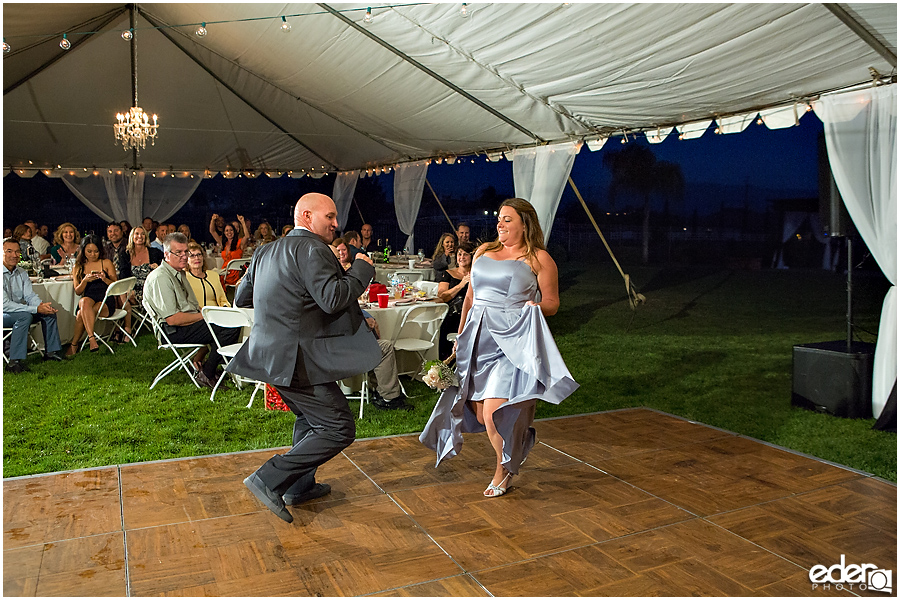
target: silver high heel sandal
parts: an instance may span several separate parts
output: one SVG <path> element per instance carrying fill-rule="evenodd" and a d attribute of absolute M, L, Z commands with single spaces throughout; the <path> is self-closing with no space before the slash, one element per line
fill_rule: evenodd
<path fill-rule="evenodd" d="M 508 473 L 498 485 L 491 483 L 489 485 L 485 490 L 483 494 L 484 496 L 489 498 L 503 496 L 506 492 L 509 485 L 503 486 L 512 475 L 512 473 Z"/>

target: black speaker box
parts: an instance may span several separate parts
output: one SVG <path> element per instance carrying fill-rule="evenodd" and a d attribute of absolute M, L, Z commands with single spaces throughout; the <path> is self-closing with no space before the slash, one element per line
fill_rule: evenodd
<path fill-rule="evenodd" d="M 847 418 L 871 418 L 872 382 L 872 366 L 874 351 L 874 343 L 853 342 L 848 350 L 846 341 L 830 341 L 793 346 L 793 366 L 792 405 Z"/>

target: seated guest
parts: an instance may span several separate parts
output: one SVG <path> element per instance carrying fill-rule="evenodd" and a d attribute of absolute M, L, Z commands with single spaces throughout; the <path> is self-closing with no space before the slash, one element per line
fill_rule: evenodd
<path fill-rule="evenodd" d="M 457 227 L 456 233 L 458 242 L 460 244 L 471 241 L 470 238 L 470 228 L 468 224 L 464 222 L 460 222 Z"/>
<path fill-rule="evenodd" d="M 37 251 L 32 245 L 31 240 L 33 233 L 30 227 L 25 224 L 17 225 L 11 238 L 17 240 L 20 245 L 20 251 L 22 260 L 29 261 L 33 263 L 40 260 Z"/>
<path fill-rule="evenodd" d="M 226 294 L 217 275 L 208 276 L 205 263 L 205 253 L 198 243 L 188 243 L 188 268 L 185 272 L 187 280 L 199 306 L 215 306 L 230 307 L 231 305 L 226 298 Z"/>
<path fill-rule="evenodd" d="M 39 229 L 35 221 L 29 220 L 24 223 L 31 229 L 32 235 L 31 241 L 32 245 L 41 257 L 41 259 L 50 258 L 49 251 L 49 242 L 39 234 Z"/>
<path fill-rule="evenodd" d="M 155 226 L 155 238 L 150 244 L 152 248 L 155 248 L 161 252 L 163 252 L 163 241 L 168 234 L 167 227 L 164 225 L 160 224 Z"/>
<path fill-rule="evenodd" d="M 41 302 L 40 298 L 34 293 L 30 279 L 25 271 L 17 266 L 20 254 L 18 241 L 8 238 L 3 240 L 3 327 L 12 329 L 9 358 L 8 371 L 16 374 L 29 370 L 25 364 L 27 354 L 28 334 L 30 326 L 36 319 L 40 321 L 45 342 L 45 360 L 63 360 L 55 310 L 49 302 Z"/>
<path fill-rule="evenodd" d="M 122 230 L 123 238 L 126 240 L 130 239 L 130 234 L 132 227 L 127 220 L 123 220 L 119 223 Z"/>
<path fill-rule="evenodd" d="M 59 226 L 54 235 L 54 244 L 49 250 L 51 256 L 56 264 L 65 264 L 69 258 L 75 259 L 78 250 L 81 237 L 78 231 L 73 224 L 66 222 Z"/>
<path fill-rule="evenodd" d="M 270 224 L 264 220 L 258 227 L 254 235 L 258 245 L 269 243 L 275 241 L 277 238 L 271 228 Z"/>
<path fill-rule="evenodd" d="M 454 234 L 450 233 L 444 233 L 440 238 L 433 255 L 432 259 L 436 280 L 440 281 L 440 278 L 447 269 L 456 267 L 456 239 Z"/>
<path fill-rule="evenodd" d="M 393 344 L 388 340 L 381 339 L 377 322 L 367 311 L 363 311 L 363 315 L 369 328 L 375 336 L 382 353 L 381 361 L 373 370 L 376 381 L 376 385 L 372 392 L 371 404 L 382 410 L 403 410 L 410 411 L 415 408 L 406 402 L 407 398 L 403 395 L 398 376 L 395 353 Z"/>
<path fill-rule="evenodd" d="M 99 236 L 89 234 L 83 238 L 72 274 L 75 293 L 80 296 L 72 341 L 66 352 L 69 356 L 77 352 L 82 333 L 86 331 L 91 353 L 100 349 L 94 333 L 95 318 L 109 316 L 117 309 L 116 297 L 110 297 L 103 303 L 108 286 L 118 279 L 112 261 L 104 256 L 104 246 Z"/>
<path fill-rule="evenodd" d="M 161 326 L 172 343 L 183 343 L 210 344 L 214 343 L 211 332 L 203 320 L 200 308 L 186 279 L 185 270 L 187 263 L 188 242 L 184 235 L 176 232 L 168 235 L 164 242 L 164 260 L 160 267 L 151 272 L 144 285 L 144 300 L 161 320 Z M 194 374 L 197 382 L 210 388 L 214 387 L 218 379 L 216 368 L 222 361 L 221 356 L 218 352 L 210 352 L 201 369 Z M 222 328 L 212 325 L 221 344 L 226 345 L 236 343 L 241 335 L 241 328 Z"/>
<path fill-rule="evenodd" d="M 343 237 L 349 252 L 349 259 L 352 261 L 355 257 L 357 253 L 362 252 L 361 247 L 361 238 L 358 232 L 351 230 L 346 233 Z"/>
<path fill-rule="evenodd" d="M 376 252 L 380 250 L 377 246 L 375 241 L 373 238 L 373 227 L 369 224 L 364 224 L 361 228 L 361 237 L 359 247 L 363 252 Z"/>
<path fill-rule="evenodd" d="M 290 224 L 287 224 L 283 226 L 282 231 L 282 236 L 284 236 L 288 234 L 294 227 L 294 226 Z"/>
<path fill-rule="evenodd" d="M 116 280 L 132 277 L 131 258 L 127 249 L 127 241 L 123 235 L 121 225 L 117 222 L 113 221 L 107 224 L 107 237 L 104 241 L 104 252 L 107 258 L 112 261 L 116 272 Z M 131 304 L 127 302 L 127 298 L 123 295 L 119 297 L 118 307 L 124 307 L 126 311 L 125 324 L 125 332 L 131 333 Z M 121 333 L 117 330 L 112 337 L 114 341 L 121 343 L 124 339 Z"/>
<path fill-rule="evenodd" d="M 332 242 L 332 246 L 336 249 L 336 254 L 342 267 L 346 272 L 351 266 L 352 262 L 347 245 L 343 238 L 338 237 Z"/>
<path fill-rule="evenodd" d="M 195 243 L 195 241 L 192 237 L 190 227 L 186 224 L 180 224 L 177 229 L 178 232 L 183 234 L 189 241 L 189 243 Z"/>
<path fill-rule="evenodd" d="M 196 243 L 188 243 L 188 268 L 185 272 L 187 280 L 198 304 L 201 308 L 205 306 L 217 306 L 230 307 L 231 305 L 228 301 L 219 277 L 215 275 L 211 276 L 207 275 L 204 250 Z M 191 358 L 196 371 L 200 369 L 208 352 L 208 348 L 203 348 Z"/>
<path fill-rule="evenodd" d="M 449 305 L 449 310 L 441 326 L 439 342 L 439 356 L 446 357 L 452 353 L 453 343 L 446 340 L 447 333 L 456 333 L 459 328 L 462 306 L 466 296 L 470 279 L 473 255 L 476 246 L 470 242 L 461 242 L 456 255 L 457 267 L 448 269 L 444 272 L 438 288 L 438 298 Z"/>
<path fill-rule="evenodd" d="M 224 227 L 222 236 L 220 237 L 214 228 L 215 223 L 219 215 L 213 214 L 210 224 L 210 232 L 216 239 L 217 244 L 222 248 L 221 255 L 223 262 L 223 272 L 231 260 L 239 259 L 243 257 L 243 248 L 246 240 L 238 234 L 238 230 L 235 226 L 235 223 L 226 223 Z M 236 285 L 237 281 L 240 277 L 239 271 L 228 271 L 226 275 L 222 278 L 222 285 Z M 239 221 L 244 222 L 244 216 L 238 215 Z"/>
<path fill-rule="evenodd" d="M 163 252 L 147 245 L 147 232 L 141 227 L 135 227 L 131 231 L 127 247 L 127 251 L 129 256 L 132 276 L 136 279 L 135 285 L 129 298 L 129 304 L 136 306 L 141 306 L 145 281 L 152 270 L 156 269 L 163 261 Z"/>

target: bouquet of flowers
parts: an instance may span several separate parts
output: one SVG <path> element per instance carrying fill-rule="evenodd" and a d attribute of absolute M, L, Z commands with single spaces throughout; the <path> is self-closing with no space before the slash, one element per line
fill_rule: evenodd
<path fill-rule="evenodd" d="M 451 356 L 447 361 L 441 361 L 435 360 L 426 362 L 423 367 L 422 376 L 422 381 L 432 389 L 443 390 L 452 385 L 458 385 L 458 379 L 456 373 L 448 364 L 455 357 Z"/>

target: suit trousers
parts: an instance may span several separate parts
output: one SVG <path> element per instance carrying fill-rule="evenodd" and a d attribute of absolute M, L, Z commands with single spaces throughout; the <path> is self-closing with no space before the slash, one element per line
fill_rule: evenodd
<path fill-rule="evenodd" d="M 25 360 L 27 355 L 28 335 L 30 325 L 36 321 L 40 321 L 45 343 L 45 352 L 57 352 L 61 350 L 61 346 L 57 323 L 56 314 L 49 314 L 31 313 L 27 311 L 17 311 L 15 312 L 3 313 L 3 328 L 12 328 L 12 334 L 10 338 L 10 360 Z"/>
<path fill-rule="evenodd" d="M 295 376 L 289 387 L 275 386 L 285 403 L 296 416 L 293 435 L 293 447 L 284 454 L 274 456 L 255 472 L 268 488 L 279 495 L 303 493 L 314 485 L 316 468 L 338 454 L 355 440 L 355 421 L 347 400 L 336 382 L 314 385 L 300 385 Z"/>
<path fill-rule="evenodd" d="M 375 367 L 373 371 L 376 381 L 376 392 L 387 400 L 392 400 L 401 395 L 401 388 L 399 380 L 394 347 L 390 340 L 379 339 L 378 342 L 382 355 L 380 363 Z"/>

